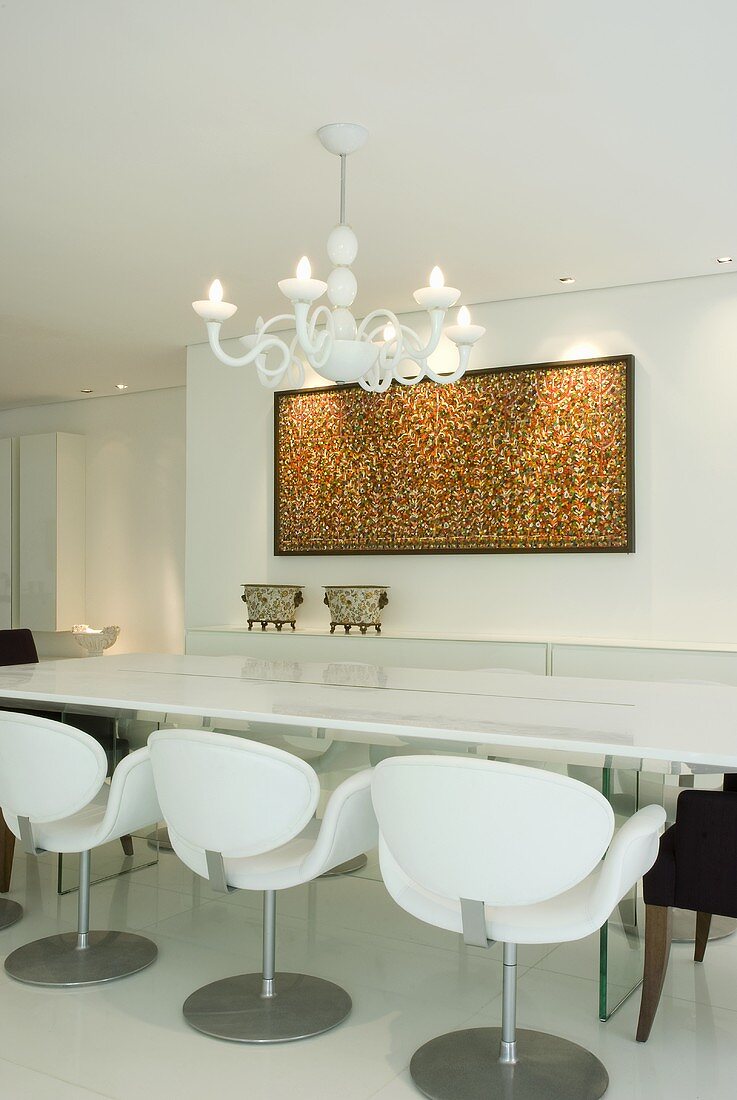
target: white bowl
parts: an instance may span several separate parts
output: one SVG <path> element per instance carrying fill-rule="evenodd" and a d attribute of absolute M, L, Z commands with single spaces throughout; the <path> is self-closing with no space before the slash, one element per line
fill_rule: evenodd
<path fill-rule="evenodd" d="M 86 624 L 76 624 L 72 630 L 72 634 L 80 646 L 86 650 L 89 656 L 99 656 L 116 642 L 120 632 L 120 627 L 116 625 L 107 626 L 101 629 L 94 629 Z"/>

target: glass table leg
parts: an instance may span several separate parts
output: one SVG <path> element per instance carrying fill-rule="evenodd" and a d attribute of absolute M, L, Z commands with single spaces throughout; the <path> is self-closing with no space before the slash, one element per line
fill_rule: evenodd
<path fill-rule="evenodd" d="M 599 1019 L 605 1023 L 642 983 L 644 956 L 644 929 L 643 906 L 638 883 L 621 902 L 599 933 Z M 602 771 L 602 792 L 614 809 L 618 827 L 640 808 L 642 786 L 647 785 L 645 801 L 649 804 L 662 799 L 664 777 L 606 767 Z"/>

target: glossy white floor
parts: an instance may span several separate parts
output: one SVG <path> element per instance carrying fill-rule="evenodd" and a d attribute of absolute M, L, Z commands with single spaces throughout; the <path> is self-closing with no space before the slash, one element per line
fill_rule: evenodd
<path fill-rule="evenodd" d="M 92 927 L 143 929 L 160 945 L 159 961 L 140 975 L 94 989 L 57 991 L 25 987 L 0 974 L 0 1097 L 9 1100 L 81 1100 L 99 1096 L 127 1100 L 189 1100 L 230 1095 L 273 1100 L 296 1096 L 308 1100 L 408 1100 L 417 1096 L 406 1071 L 413 1050 L 428 1038 L 454 1028 L 499 1022 L 501 975 L 500 950 L 464 949 L 453 935 L 419 924 L 393 905 L 380 882 L 365 878 L 331 879 L 280 896 L 278 963 L 283 969 L 306 970 L 341 983 L 354 997 L 354 1013 L 342 1027 L 317 1039 L 265 1049 L 212 1041 L 187 1028 L 181 1017 L 181 1003 L 195 987 L 223 976 L 259 968 L 260 897 L 240 892 L 222 901 L 169 854 L 162 854 L 159 865 L 93 887 Z M 737 1071 L 737 936 L 709 947 L 704 966 L 694 967 L 687 947 L 674 947 L 666 992 L 648 1045 L 633 1042 L 639 1000 L 633 998 L 604 1026 L 596 1020 L 596 942 L 521 950 L 520 1025 L 550 1030 L 591 1047 L 604 1061 L 612 1078 L 607 1100 L 725 1100 L 733 1096 Z M 76 895 L 57 897 L 54 858 L 27 859 L 17 855 L 11 895 L 27 908 L 23 922 L 0 934 L 3 955 L 28 940 L 74 925 Z"/>

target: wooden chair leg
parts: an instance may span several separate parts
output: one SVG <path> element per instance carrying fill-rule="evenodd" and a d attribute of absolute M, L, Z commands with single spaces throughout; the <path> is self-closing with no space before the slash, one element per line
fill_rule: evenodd
<path fill-rule="evenodd" d="M 9 891 L 10 886 L 15 844 L 15 837 L 6 824 L 0 809 L 0 893 L 5 893 Z"/>
<path fill-rule="evenodd" d="M 131 835 L 128 834 L 121 836 L 120 840 L 125 856 L 133 856 L 134 850 L 133 841 Z"/>
<path fill-rule="evenodd" d="M 667 968 L 670 950 L 672 933 L 672 909 L 668 907 L 648 905 L 646 909 L 646 925 L 644 975 L 640 1010 L 636 1038 L 638 1042 L 646 1042 L 649 1036 L 659 1003 Z"/>
<path fill-rule="evenodd" d="M 708 943 L 712 914 L 699 911 L 696 917 L 696 929 L 694 959 L 695 962 L 703 962 L 705 951 Z"/>

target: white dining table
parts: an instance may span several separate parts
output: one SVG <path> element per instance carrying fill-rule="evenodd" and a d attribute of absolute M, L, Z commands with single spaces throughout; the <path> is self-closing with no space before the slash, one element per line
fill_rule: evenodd
<path fill-rule="evenodd" d="M 53 661 L 0 668 L 0 704 L 60 713 L 71 724 L 75 713 L 100 714 L 162 726 L 170 725 L 242 729 L 260 737 L 292 735 L 298 739 L 360 742 L 408 751 L 444 751 L 589 765 L 600 770 L 602 789 L 608 794 L 617 771 L 665 773 L 737 771 L 737 687 L 685 682 L 647 682 L 544 676 L 504 670 L 453 671 L 386 667 L 351 662 L 318 664 L 227 656 L 132 654 Z M 642 945 L 634 900 L 629 918 L 600 930 L 599 1017 L 606 1020 L 640 982 Z"/>
<path fill-rule="evenodd" d="M 681 682 L 661 683 L 543 676 L 505 671 L 454 671 L 390 668 L 354 663 L 314 664 L 238 657 L 134 654 L 51 661 L 0 669 L 0 701 L 64 711 L 149 716 L 165 723 L 167 715 L 225 720 L 333 731 L 357 740 L 399 738 L 406 743 L 453 742 L 592 760 L 613 758 L 636 769 L 674 771 L 685 768 L 737 771 L 737 687 Z"/>

